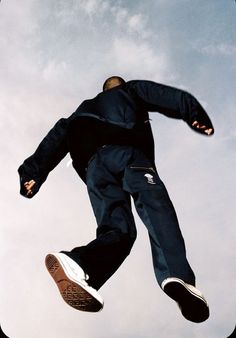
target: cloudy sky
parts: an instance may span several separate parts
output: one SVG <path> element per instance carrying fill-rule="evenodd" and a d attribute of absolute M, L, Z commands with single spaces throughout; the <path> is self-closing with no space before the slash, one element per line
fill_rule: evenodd
<path fill-rule="evenodd" d="M 1 139 L 0 148 L 1 224 L 0 247 L 1 280 L 0 295 L 0 322 L 6 333 L 12 338 L 157 338 L 203 338 L 207 337 L 224 338 L 232 332 L 235 325 L 236 291 L 235 249 L 236 243 L 235 216 L 235 140 L 236 34 L 236 4 L 234 0 L 145 0 L 66 0 L 2 0 L 0 4 L 0 131 Z M 117 73 L 127 79 L 148 79 L 186 89 L 198 98 L 210 115 L 216 130 L 215 135 L 210 138 L 195 133 L 183 122 L 166 118 L 158 114 L 150 114 L 156 142 L 156 161 L 160 175 L 165 183 L 175 206 L 186 242 L 188 257 L 197 277 L 197 284 L 210 303 L 211 319 L 201 324 L 194 324 L 183 319 L 175 303 L 163 294 L 156 282 L 152 269 L 151 256 L 147 233 L 142 223 L 135 214 L 139 235 L 131 254 L 119 270 L 100 291 L 106 302 L 104 310 L 97 314 L 88 314 L 76 311 L 64 303 L 44 265 L 44 258 L 47 253 L 69 249 L 86 243 L 94 238 L 96 225 L 86 192 L 86 188 L 68 163 L 69 155 L 65 158 L 49 177 L 38 195 L 30 201 L 20 196 L 17 169 L 24 159 L 33 153 L 40 141 L 59 118 L 69 116 L 83 100 L 94 96 L 100 91 L 104 78 Z"/>

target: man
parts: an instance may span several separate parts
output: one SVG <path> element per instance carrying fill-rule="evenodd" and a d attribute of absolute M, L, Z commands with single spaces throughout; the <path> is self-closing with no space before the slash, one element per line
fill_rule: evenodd
<path fill-rule="evenodd" d="M 36 194 L 48 175 L 67 153 L 70 152 L 75 170 L 86 184 L 98 226 L 96 239 L 85 246 L 75 248 L 69 252 L 64 251 L 47 255 L 46 260 L 47 269 L 55 281 L 64 300 L 70 305 L 78 310 L 96 312 L 103 308 L 103 300 L 97 291 L 119 267 L 130 252 L 136 237 L 136 229 L 130 203 L 130 196 L 132 196 L 138 213 L 148 229 L 152 251 L 154 269 L 157 280 L 164 292 L 177 302 L 184 317 L 192 322 L 202 322 L 209 317 L 209 308 L 203 296 L 195 287 L 195 276 L 186 258 L 185 246 L 174 208 L 163 183 L 158 176 L 154 160 L 154 144 L 148 112 L 158 112 L 170 117 L 184 120 L 194 130 L 208 136 L 213 134 L 214 130 L 209 117 L 197 100 L 190 94 L 184 91 L 150 81 L 137 80 L 126 82 L 118 76 L 113 76 L 105 81 L 102 92 L 92 99 L 84 101 L 68 119 L 60 119 L 43 140 L 33 155 L 26 159 L 19 169 L 21 188 L 21 194 L 29 198 Z"/>

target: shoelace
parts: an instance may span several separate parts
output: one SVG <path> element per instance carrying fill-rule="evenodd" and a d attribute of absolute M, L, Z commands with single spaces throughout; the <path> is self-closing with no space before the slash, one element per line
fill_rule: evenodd
<path fill-rule="evenodd" d="M 81 278 L 82 282 L 83 280 L 86 285 L 88 283 L 86 282 L 89 278 L 89 275 L 85 273 L 83 275 L 85 276 L 81 277 L 79 276 L 81 275 L 79 275 L 74 267 L 70 265 L 71 270 L 74 272 L 77 277 Z"/>

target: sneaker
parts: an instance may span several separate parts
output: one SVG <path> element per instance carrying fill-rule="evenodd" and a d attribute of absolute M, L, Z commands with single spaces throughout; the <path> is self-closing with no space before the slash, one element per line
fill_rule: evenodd
<path fill-rule="evenodd" d="M 51 253 L 46 256 L 45 263 L 48 270 L 58 287 L 62 297 L 67 304 L 78 310 L 90 312 L 97 312 L 102 310 L 104 304 L 103 300 L 96 290 L 90 286 L 88 284 L 86 281 L 89 277 L 78 264 L 65 254 L 61 253 Z"/>
<path fill-rule="evenodd" d="M 164 292 L 170 297 L 177 302 L 182 314 L 187 320 L 198 323 L 205 321 L 209 316 L 209 308 L 207 302 L 201 292 L 191 285 L 186 283 L 182 280 L 177 278 L 167 278 L 162 282 L 161 286 Z"/>

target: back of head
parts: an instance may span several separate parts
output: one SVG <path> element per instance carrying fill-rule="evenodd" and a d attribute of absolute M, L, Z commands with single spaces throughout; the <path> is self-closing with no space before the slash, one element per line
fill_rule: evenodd
<path fill-rule="evenodd" d="M 107 78 L 104 83 L 103 86 L 103 91 L 105 91 L 117 86 L 118 86 L 125 83 L 125 80 L 122 78 L 118 76 L 112 76 L 108 78 Z"/>

